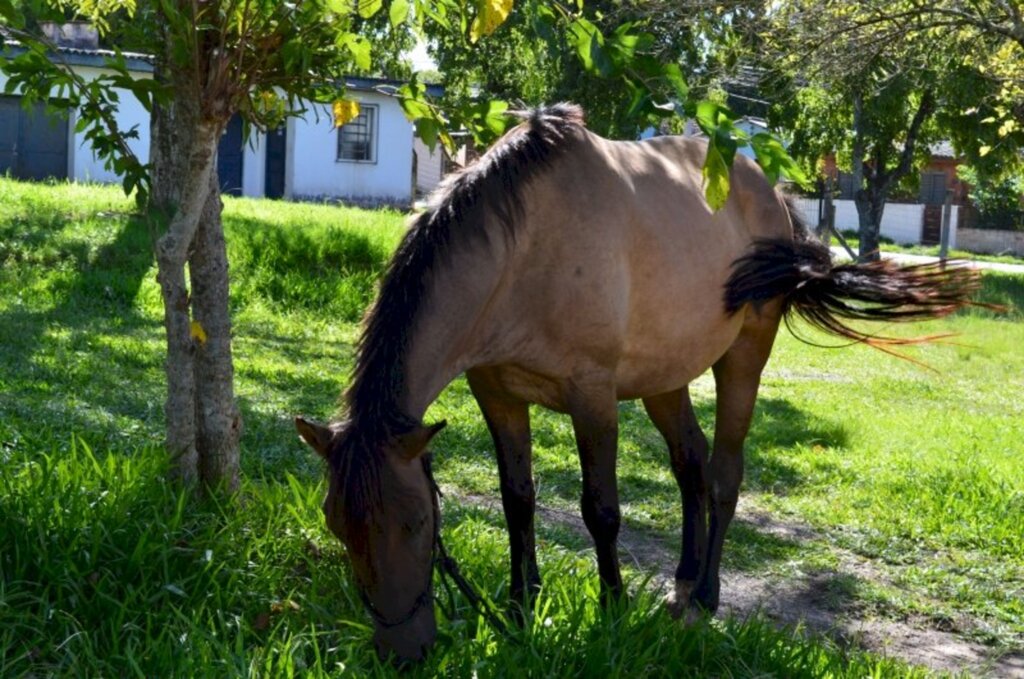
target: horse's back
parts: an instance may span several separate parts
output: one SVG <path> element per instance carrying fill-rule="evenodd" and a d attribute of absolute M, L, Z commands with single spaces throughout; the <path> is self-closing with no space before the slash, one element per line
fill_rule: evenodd
<path fill-rule="evenodd" d="M 636 398 L 679 388 L 708 368 L 733 343 L 743 324 L 743 314 L 726 314 L 722 295 L 732 264 L 757 237 L 785 236 L 791 229 L 785 206 L 750 159 L 737 157 L 732 170 L 730 197 L 721 211 L 712 211 L 703 196 L 701 169 L 707 146 L 698 141 L 670 136 L 643 142 L 614 142 L 580 131 L 572 149 L 531 187 L 525 238 L 516 243 L 505 285 L 493 307 L 502 339 L 489 353 L 495 363 L 509 363 L 507 371 L 519 387 L 535 393 L 521 395 L 557 408 L 557 387 L 550 385 L 583 374 L 613 374 L 619 398 Z"/>

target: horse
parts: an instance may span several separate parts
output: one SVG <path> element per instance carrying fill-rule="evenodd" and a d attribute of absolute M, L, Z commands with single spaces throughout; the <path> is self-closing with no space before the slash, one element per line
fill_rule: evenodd
<path fill-rule="evenodd" d="M 426 446 L 446 423 L 423 424 L 424 413 L 448 383 L 464 372 L 494 442 L 510 545 L 510 598 L 527 610 L 541 584 L 536 558 L 529 404 L 570 415 L 582 470 L 582 516 L 595 544 L 602 602 L 623 594 L 616 544 L 620 515 L 616 478 L 617 402 L 639 398 L 667 445 L 682 504 L 681 554 L 668 604 L 674 616 L 717 610 L 720 594 L 719 568 L 726 531 L 734 515 L 743 472 L 743 443 L 750 425 L 761 374 L 781 321 L 799 315 L 817 327 L 851 340 L 882 345 L 884 341 L 846 322 L 851 319 L 912 320 L 943 316 L 967 303 L 972 275 L 959 267 L 899 267 L 887 262 L 834 264 L 828 248 L 812 236 L 754 161 L 738 155 L 730 171 L 730 195 L 721 210 L 711 210 L 701 189 L 705 141 L 671 135 L 635 142 L 609 141 L 587 130 L 579 107 L 563 103 L 530 112 L 474 164 L 448 179 L 412 223 L 388 266 L 358 342 L 354 371 L 339 418 L 326 426 L 296 417 L 298 435 L 327 461 L 329 483 L 323 509 L 329 529 L 345 544 L 357 590 L 374 623 L 373 641 L 380 656 L 405 661 L 421 660 L 437 636 L 431 583 L 441 521 Z M 695 415 L 687 384 L 711 367 L 716 385 L 715 435 L 710 447 Z"/>

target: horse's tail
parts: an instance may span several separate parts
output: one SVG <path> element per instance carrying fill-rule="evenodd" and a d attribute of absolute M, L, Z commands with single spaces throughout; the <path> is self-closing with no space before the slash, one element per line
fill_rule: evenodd
<path fill-rule="evenodd" d="M 879 336 L 854 327 L 848 321 L 917 321 L 945 316 L 968 304 L 980 285 L 979 273 L 965 266 L 939 262 L 902 267 L 890 261 L 834 264 L 829 248 L 810 234 L 786 201 L 794 227 L 794 239 L 776 238 L 756 240 L 749 252 L 733 262 L 733 271 L 725 287 L 725 308 L 731 314 L 747 303 L 759 304 L 781 296 L 787 325 L 794 314 L 825 332 L 881 348 L 887 345 L 906 344 L 936 339 L 935 336 L 909 339 Z"/>

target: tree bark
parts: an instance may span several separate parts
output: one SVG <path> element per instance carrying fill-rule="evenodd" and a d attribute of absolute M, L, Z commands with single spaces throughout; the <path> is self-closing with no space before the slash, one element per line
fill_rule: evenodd
<path fill-rule="evenodd" d="M 206 338 L 197 348 L 194 364 L 195 375 L 198 464 L 200 479 L 204 487 L 235 491 L 239 486 L 242 419 L 234 397 L 233 384 L 233 364 L 231 344 L 231 322 L 228 303 L 229 297 L 228 265 L 225 240 L 221 218 L 222 205 L 216 173 L 210 175 L 209 195 L 200 220 L 189 265 L 192 294 L 193 319 L 202 327 Z"/>
<path fill-rule="evenodd" d="M 165 413 L 167 430 L 166 443 L 171 462 L 171 476 L 189 485 L 199 479 L 196 441 L 195 400 L 196 394 L 194 357 L 199 340 L 193 330 L 190 314 L 191 297 L 186 287 L 185 265 L 209 192 L 210 177 L 215 163 L 216 137 L 208 125 L 200 124 L 187 155 L 191 169 L 183 184 L 180 202 L 164 233 L 155 244 L 158 275 L 164 305 L 168 352 L 165 367 L 168 389 Z"/>
<path fill-rule="evenodd" d="M 188 486 L 199 482 L 203 488 L 237 489 L 239 478 L 239 442 L 241 419 L 234 398 L 228 298 L 227 258 L 221 219 L 221 204 L 216 175 L 216 152 L 224 123 L 204 119 L 194 92 L 196 83 L 184 69 L 161 69 L 158 64 L 156 77 L 167 77 L 177 94 L 170 102 L 154 104 L 151 122 L 151 215 L 168 226 L 155 246 L 159 280 L 164 303 L 168 347 L 167 362 L 166 443 L 171 462 L 170 475 Z M 186 286 L 185 265 L 188 263 L 191 294 Z"/>
<path fill-rule="evenodd" d="M 869 179 L 869 185 L 855 194 L 855 204 L 858 212 L 859 234 L 859 261 L 875 261 L 880 259 L 880 227 L 886 201 L 886 195 L 878 190 Z"/>

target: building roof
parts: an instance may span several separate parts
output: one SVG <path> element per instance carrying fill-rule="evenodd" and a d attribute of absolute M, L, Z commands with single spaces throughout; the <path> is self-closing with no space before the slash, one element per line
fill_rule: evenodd
<path fill-rule="evenodd" d="M 960 154 L 956 153 L 950 141 L 944 140 L 931 144 L 929 147 L 930 154 L 934 157 L 955 159 L 960 157 Z"/>
<path fill-rule="evenodd" d="M 108 67 L 107 60 L 115 58 L 118 54 L 114 51 L 106 49 L 90 49 L 60 46 L 57 51 L 60 56 L 56 60 L 61 61 L 73 66 L 80 66 L 100 68 Z M 151 55 L 133 52 L 121 52 L 129 71 L 152 73 L 154 69 L 154 60 Z M 16 41 L 6 40 L 3 46 L 3 53 L 14 57 L 26 50 Z"/>
<path fill-rule="evenodd" d="M 108 67 L 107 60 L 117 57 L 116 51 L 100 48 L 94 49 L 60 46 L 57 51 L 60 55 L 59 60 L 73 66 L 80 66 L 100 68 Z M 384 93 L 391 93 L 406 83 L 401 80 L 362 76 L 347 76 L 344 82 L 345 88 L 357 91 L 376 91 Z M 153 73 L 155 60 L 152 55 L 133 52 L 121 52 L 129 71 Z M 15 56 L 26 50 L 16 41 L 4 41 L 3 49 L 0 53 Z M 444 95 L 443 85 L 427 84 L 427 93 L 434 98 Z"/>

